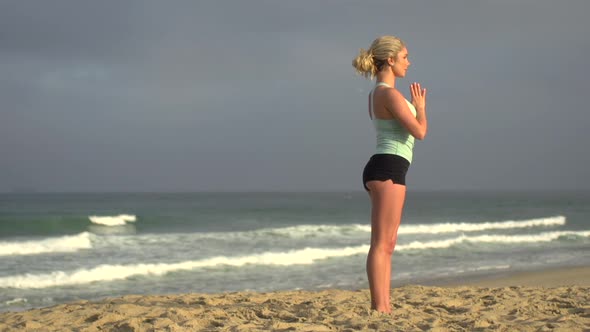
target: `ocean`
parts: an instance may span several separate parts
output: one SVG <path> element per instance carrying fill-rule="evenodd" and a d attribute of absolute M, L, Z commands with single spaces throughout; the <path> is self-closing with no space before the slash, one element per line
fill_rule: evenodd
<path fill-rule="evenodd" d="M 92 300 L 128 294 L 211 293 L 242 291 L 317 290 L 329 288 L 352 289 L 368 288 L 365 266 L 370 236 L 370 201 L 365 192 L 313 193 L 68 193 L 0 194 L 0 311 L 15 311 L 86 299 Z M 415 192 L 409 191 L 393 259 L 392 284 L 434 283 L 438 280 L 461 279 L 506 272 L 535 270 L 553 267 L 584 266 L 590 265 L 590 192 Z"/>

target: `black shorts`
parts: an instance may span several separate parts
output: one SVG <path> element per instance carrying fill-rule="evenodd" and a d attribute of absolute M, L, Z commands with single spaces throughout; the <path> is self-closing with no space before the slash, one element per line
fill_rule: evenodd
<path fill-rule="evenodd" d="M 392 154 L 375 154 L 370 158 L 363 171 L 363 185 L 366 191 L 369 191 L 366 185 L 367 181 L 378 180 L 383 181 L 390 180 L 394 183 L 404 185 L 406 184 L 405 177 L 411 163 L 406 159 L 400 156 Z"/>

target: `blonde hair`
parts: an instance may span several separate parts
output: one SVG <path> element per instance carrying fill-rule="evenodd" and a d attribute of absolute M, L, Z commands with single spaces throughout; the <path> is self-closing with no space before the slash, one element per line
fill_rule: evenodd
<path fill-rule="evenodd" d="M 357 73 L 367 78 L 372 78 L 387 64 L 387 60 L 392 57 L 396 59 L 399 52 L 405 47 L 405 43 L 397 37 L 393 36 L 381 36 L 374 40 L 368 50 L 363 49 L 361 48 L 358 55 L 352 60 L 352 65 L 356 70 Z"/>

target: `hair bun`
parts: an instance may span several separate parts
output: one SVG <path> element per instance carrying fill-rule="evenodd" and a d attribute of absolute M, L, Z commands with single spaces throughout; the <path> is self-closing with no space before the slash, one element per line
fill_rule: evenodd
<path fill-rule="evenodd" d="M 381 36 L 374 40 L 368 50 L 361 48 L 357 56 L 353 60 L 352 64 L 357 73 L 367 78 L 373 78 L 383 67 L 383 65 L 387 63 L 387 58 L 396 57 L 405 45 L 403 41 L 397 37 L 393 36 Z"/>

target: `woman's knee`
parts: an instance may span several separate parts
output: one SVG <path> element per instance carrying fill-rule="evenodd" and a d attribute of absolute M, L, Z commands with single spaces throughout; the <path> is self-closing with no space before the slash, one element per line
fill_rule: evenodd
<path fill-rule="evenodd" d="M 394 250 L 395 245 L 395 241 L 389 240 L 385 240 L 381 241 L 376 241 L 372 243 L 371 244 L 371 250 L 379 252 L 383 254 L 392 255 Z"/>

